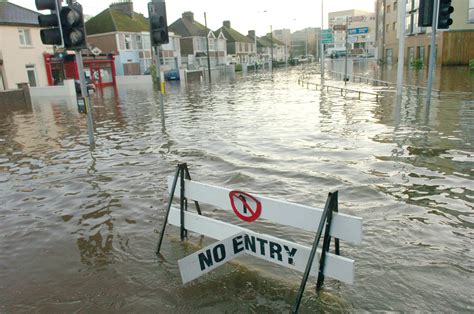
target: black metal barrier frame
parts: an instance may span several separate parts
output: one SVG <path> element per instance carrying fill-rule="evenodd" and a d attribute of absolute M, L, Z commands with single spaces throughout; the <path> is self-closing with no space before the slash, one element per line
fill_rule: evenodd
<path fill-rule="evenodd" d="M 186 163 L 182 163 L 177 165 L 177 167 L 173 181 L 172 185 L 165 217 L 160 236 L 157 248 L 156 254 L 159 254 L 164 236 L 165 229 L 167 224 L 169 215 L 177 184 L 179 177 L 180 179 L 180 237 L 183 241 L 187 236 L 187 231 L 184 226 L 184 212 L 187 211 L 187 199 L 185 196 L 185 179 L 192 180 Z M 202 216 L 202 213 L 198 202 L 194 201 L 198 214 Z"/>
<path fill-rule="evenodd" d="M 313 244 L 296 300 L 292 308 L 292 313 L 298 312 L 303 295 L 316 254 L 317 249 L 322 236 L 323 240 L 322 250 L 319 263 L 319 268 L 316 287 L 316 291 L 320 290 L 324 282 L 324 270 L 327 252 L 329 252 L 330 244 L 331 240 L 330 231 L 333 216 L 333 212 L 338 212 L 338 190 L 329 194 L 321 217 Z M 185 179 L 191 180 L 190 174 L 186 163 L 178 164 L 173 181 L 172 185 L 165 217 L 158 244 L 156 254 L 159 254 L 164 236 L 164 234 L 178 181 L 180 178 L 180 236 L 183 241 L 187 236 L 187 231 L 184 226 L 184 212 L 187 211 L 187 199 L 185 196 Z M 335 254 L 340 255 L 339 239 L 335 237 Z M 203 215 L 198 202 L 194 201 L 198 214 Z M 324 228 L 324 237 L 323 235 Z"/>
<path fill-rule="evenodd" d="M 330 231 L 333 214 L 333 212 L 338 212 L 338 191 L 329 193 L 318 227 L 309 258 L 297 296 L 295 303 L 292 308 L 292 313 L 297 313 L 302 299 L 305 288 L 317 250 L 324 228 L 324 233 L 322 251 L 319 263 L 318 277 L 316 287 L 316 291 L 320 290 L 324 282 L 324 271 L 326 255 L 329 250 L 331 238 Z M 335 254 L 340 255 L 339 239 L 335 238 Z"/>

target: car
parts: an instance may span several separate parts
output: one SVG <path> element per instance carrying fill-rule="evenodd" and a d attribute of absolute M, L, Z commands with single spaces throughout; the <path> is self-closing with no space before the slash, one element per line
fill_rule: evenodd
<path fill-rule="evenodd" d="M 177 69 L 174 69 L 164 72 L 164 76 L 165 80 L 169 80 L 167 81 L 174 80 L 180 80 L 180 78 L 179 71 Z"/>
<path fill-rule="evenodd" d="M 86 78 L 86 86 L 87 92 L 88 94 L 93 93 L 95 93 L 96 89 L 95 85 L 93 84 L 91 79 L 90 78 Z M 80 80 L 76 80 L 74 81 L 75 85 L 75 89 L 78 96 L 82 95 L 81 94 L 81 87 Z"/>

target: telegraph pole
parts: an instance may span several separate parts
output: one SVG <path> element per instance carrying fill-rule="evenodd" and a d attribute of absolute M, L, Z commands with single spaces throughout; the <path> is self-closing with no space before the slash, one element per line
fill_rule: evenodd
<path fill-rule="evenodd" d="M 398 74 L 397 75 L 397 96 L 402 96 L 403 78 L 404 63 L 405 39 L 405 22 L 406 10 L 402 5 L 399 9 L 399 46 L 397 70 Z"/>
<path fill-rule="evenodd" d="M 348 80 L 347 76 L 348 60 L 348 33 L 349 33 L 348 29 L 349 25 L 348 26 L 349 20 L 349 18 L 350 17 L 346 16 L 346 20 L 345 35 L 345 44 L 346 52 L 345 59 L 344 82 L 346 86 Z"/>
<path fill-rule="evenodd" d="M 324 10 L 323 4 L 324 0 L 321 0 L 321 34 L 320 38 L 321 40 L 320 44 L 321 48 L 320 48 L 321 72 L 321 85 L 323 84 L 324 80 L 324 46 L 322 33 L 324 28 L 324 22 L 323 24 L 324 18 L 324 13 L 323 8 Z"/>
<path fill-rule="evenodd" d="M 207 26 L 207 19 L 206 12 L 204 12 L 205 26 L 207 34 L 206 36 L 207 50 L 207 57 L 208 69 L 209 83 L 211 86 L 211 68 L 210 63 L 209 46 L 209 30 Z"/>

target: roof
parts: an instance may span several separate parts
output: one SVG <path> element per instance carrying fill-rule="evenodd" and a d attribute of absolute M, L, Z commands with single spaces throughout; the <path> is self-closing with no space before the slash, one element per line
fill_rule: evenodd
<path fill-rule="evenodd" d="M 205 26 L 195 20 L 191 21 L 185 18 L 180 18 L 172 23 L 168 28 L 169 30 L 182 37 L 207 37 L 207 31 Z"/>
<path fill-rule="evenodd" d="M 274 35 L 272 39 L 270 34 L 268 34 L 257 39 L 257 46 L 262 47 L 271 47 L 273 41 L 273 46 L 285 46 L 285 44 L 277 39 L 276 39 Z"/>
<path fill-rule="evenodd" d="M 0 2 L 0 24 L 25 25 L 30 25 L 39 26 L 38 16 L 42 14 L 22 7 L 8 2 Z"/>
<path fill-rule="evenodd" d="M 249 37 L 243 35 L 237 31 L 229 27 L 223 26 L 214 32 L 214 33 L 217 37 L 221 31 L 222 32 L 226 38 L 228 43 L 229 42 L 239 42 L 250 43 L 254 43 L 254 40 L 249 38 Z"/>
<path fill-rule="evenodd" d="M 121 11 L 114 9 L 108 8 L 86 22 L 86 31 L 88 35 L 92 35 L 97 34 L 113 32 L 149 32 L 149 24 L 148 19 L 144 17 L 144 15 L 134 12 L 131 17 Z"/>

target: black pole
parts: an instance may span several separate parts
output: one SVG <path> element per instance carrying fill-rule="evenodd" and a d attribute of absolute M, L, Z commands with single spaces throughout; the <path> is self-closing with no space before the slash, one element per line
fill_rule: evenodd
<path fill-rule="evenodd" d="M 185 163 L 185 167 L 184 170 L 185 168 L 186 178 L 187 180 L 191 180 L 191 176 L 190 175 L 189 170 L 186 164 Z M 199 203 L 197 202 L 199 201 L 194 201 L 194 203 L 196 207 L 196 209 L 199 215 L 203 215 L 202 214 Z"/>
<path fill-rule="evenodd" d="M 330 205 L 331 201 L 332 193 L 329 193 L 318 227 L 316 234 L 315 240 L 313 244 L 303 277 L 297 296 L 297 298 L 293 307 L 292 310 L 293 313 L 297 313 L 299 308 L 304 291 L 311 269 L 316 253 L 322 233 L 324 225 L 330 210 Z"/>
<path fill-rule="evenodd" d="M 184 168 L 186 164 L 181 164 L 180 167 L 180 236 L 182 241 L 187 236 L 187 232 L 184 226 L 184 216 L 187 203 L 185 197 L 185 180 L 184 182 L 185 173 Z"/>
<path fill-rule="evenodd" d="M 211 84 L 211 70 L 210 63 L 209 46 L 209 30 L 207 26 L 207 16 L 205 11 L 204 14 L 205 24 L 206 32 L 207 52 L 207 58 L 208 68 L 209 84 Z"/>
<path fill-rule="evenodd" d="M 159 254 L 161 247 L 164 234 L 168 219 L 169 214 L 177 183 L 178 177 L 180 170 L 179 164 L 176 170 L 172 186 L 171 192 L 169 196 L 169 200 L 168 205 L 166 212 L 164 221 L 160 235 L 160 236 L 157 248 L 156 254 Z"/>

